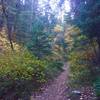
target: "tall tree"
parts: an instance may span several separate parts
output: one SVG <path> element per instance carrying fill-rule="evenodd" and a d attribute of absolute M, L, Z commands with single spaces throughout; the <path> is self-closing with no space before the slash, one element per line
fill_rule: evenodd
<path fill-rule="evenodd" d="M 4 4 L 8 1 L 1 0 L 2 11 L 2 15 L 4 18 L 4 25 L 6 26 L 8 38 L 10 42 L 11 46 L 11 49 L 14 50 L 12 39 L 12 22 L 10 22 L 11 20 L 9 19 L 13 19 L 13 16 L 9 14 L 8 15 L 9 11 L 7 11 L 7 6 L 9 5 Z M 9 22 L 9 20 L 10 20 L 10 21 Z"/>
<path fill-rule="evenodd" d="M 72 12 L 73 17 L 74 15 L 73 23 L 81 29 L 83 34 L 87 35 L 90 39 L 95 38 L 96 38 L 99 46 L 99 50 L 100 48 L 100 33 L 99 35 L 100 29 L 100 0 L 71 0 Z"/>
<path fill-rule="evenodd" d="M 49 34 L 47 34 L 44 30 L 44 28 L 43 23 L 44 25 L 43 21 L 42 21 L 39 19 L 37 19 L 37 21 L 36 19 L 34 23 L 36 24 L 33 24 L 33 34 L 31 40 L 28 44 L 28 49 L 33 52 L 34 55 L 40 59 L 45 57 L 46 56 L 51 53 L 51 46 L 49 38 Z"/>

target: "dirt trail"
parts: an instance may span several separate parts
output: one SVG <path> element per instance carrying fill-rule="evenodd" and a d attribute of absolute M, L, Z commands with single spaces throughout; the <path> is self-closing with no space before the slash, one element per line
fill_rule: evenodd
<path fill-rule="evenodd" d="M 58 76 L 57 79 L 54 80 L 53 83 L 50 84 L 50 85 L 46 87 L 45 91 L 41 94 L 37 96 L 34 98 L 32 96 L 31 100 L 67 100 L 67 90 L 68 88 L 66 86 L 66 81 L 68 77 L 67 78 L 68 74 L 68 65 L 66 64 L 64 64 L 64 70 L 61 74 L 61 75 Z"/>

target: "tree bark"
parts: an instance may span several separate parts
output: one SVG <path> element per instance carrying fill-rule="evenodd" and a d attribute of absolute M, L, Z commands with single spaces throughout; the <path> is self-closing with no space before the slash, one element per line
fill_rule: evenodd
<path fill-rule="evenodd" d="M 4 17 L 5 23 L 7 30 L 6 29 L 8 37 L 12 51 L 14 51 L 13 42 L 12 41 L 12 37 L 11 32 L 12 34 L 12 27 L 11 29 L 8 23 L 8 19 L 7 21 L 8 18 L 6 12 L 6 10 L 4 9 L 6 9 L 4 4 L 4 0 L 1 0 L 2 8 L 3 15 Z"/>

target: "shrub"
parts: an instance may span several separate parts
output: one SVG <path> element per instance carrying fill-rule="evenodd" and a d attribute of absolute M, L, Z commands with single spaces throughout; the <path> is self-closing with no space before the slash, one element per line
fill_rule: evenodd
<path fill-rule="evenodd" d="M 99 76 L 94 80 L 93 84 L 94 82 L 93 86 L 94 84 L 95 91 L 98 97 L 100 98 L 100 76 Z"/>
<path fill-rule="evenodd" d="M 73 36 L 72 39 L 73 39 L 72 44 L 73 44 L 71 49 L 67 52 L 69 53 L 68 58 L 70 62 L 70 74 L 71 82 L 70 82 L 72 86 L 76 86 L 74 85 L 79 86 L 89 84 L 91 83 L 94 77 L 93 75 L 95 74 L 95 69 L 96 71 L 95 67 L 96 61 L 96 53 L 97 45 L 95 40 L 93 40 L 90 44 L 91 39 L 90 41 L 86 36 L 80 34 L 80 35 Z"/>
<path fill-rule="evenodd" d="M 37 58 L 32 54 L 28 51 L 26 50 L 22 50 L 20 51 L 14 51 L 16 52 L 7 51 L 1 54 L 0 55 L 0 97 L 4 99 L 5 99 L 6 96 L 6 99 L 9 99 L 9 97 L 11 94 L 15 97 L 24 97 L 30 95 L 32 91 L 36 91 L 44 82 L 47 82 L 48 78 L 50 79 L 54 77 L 59 71 L 60 73 L 61 68 L 63 64 L 59 61 L 54 61 L 40 60 Z M 10 92 L 10 94 L 7 98 L 7 95 L 9 94 Z M 11 98 L 12 100 L 12 97 Z"/>
<path fill-rule="evenodd" d="M 0 96 L 2 96 L 7 93 L 9 92 L 7 91 L 13 91 L 11 90 L 15 91 L 15 94 L 19 95 L 23 94 L 27 89 L 27 91 L 33 89 L 29 87 L 33 85 L 30 84 L 33 83 L 34 85 L 33 87 L 37 87 L 35 85 L 40 84 L 46 81 L 45 79 L 45 75 L 44 73 L 46 66 L 46 62 L 44 61 L 39 60 L 29 52 L 26 50 L 21 51 L 23 52 L 10 52 L 10 51 L 3 53 L 5 54 L 0 54 L 0 81 L 1 79 L 0 84 Z"/>
<path fill-rule="evenodd" d="M 85 56 L 85 52 L 76 52 L 75 51 L 71 52 L 71 54 L 69 55 L 70 63 L 70 75 L 71 81 L 73 84 L 74 85 L 82 85 L 87 83 L 90 82 L 91 78 L 90 80 L 91 77 L 89 76 L 91 75 L 90 72 L 89 65 L 90 67 L 89 62 L 88 60 L 87 62 L 87 57 Z"/>

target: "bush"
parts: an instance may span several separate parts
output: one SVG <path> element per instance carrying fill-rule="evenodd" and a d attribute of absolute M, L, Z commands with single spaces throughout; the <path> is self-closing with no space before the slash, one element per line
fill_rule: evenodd
<path fill-rule="evenodd" d="M 89 84 L 87 83 L 91 81 L 91 77 L 89 66 L 90 68 L 89 61 L 87 61 L 87 59 L 86 52 L 78 52 L 74 51 L 72 52 L 71 52 L 69 56 L 70 62 L 70 75 L 71 81 L 73 84 L 74 85 L 78 85 Z"/>
<path fill-rule="evenodd" d="M 100 99 L 100 76 L 99 76 L 94 80 L 93 84 L 95 89 L 96 94 Z"/>
<path fill-rule="evenodd" d="M 69 53 L 68 57 L 70 64 L 70 74 L 71 82 L 70 82 L 72 86 L 77 86 L 75 87 L 85 85 L 90 85 L 94 77 L 95 72 L 96 56 L 97 45 L 95 40 L 93 40 L 90 44 L 90 39 L 89 39 L 85 36 L 80 34 L 80 35 L 73 36 L 71 37 L 73 41 L 72 42 L 72 47 L 71 49 L 67 49 L 69 50 L 68 53 Z"/>
<path fill-rule="evenodd" d="M 61 70 L 62 64 L 60 61 L 54 61 L 40 60 L 37 58 L 32 54 L 29 51 L 25 50 L 18 51 L 12 52 L 8 50 L 9 51 L 3 52 L 5 53 L 0 54 L 0 97 L 4 99 L 5 99 L 6 96 L 6 99 L 9 99 L 9 96 L 14 95 L 10 98 L 12 99 L 12 97 L 24 97 L 30 95 L 32 91 L 36 91 L 44 82 L 47 82 L 48 78 L 50 79 L 52 78 Z M 10 94 L 7 98 L 7 95 L 9 94 L 10 92 Z"/>
<path fill-rule="evenodd" d="M 37 84 L 40 84 L 46 81 L 45 78 L 46 80 L 44 72 L 46 67 L 47 66 L 45 61 L 38 60 L 38 59 L 29 52 L 27 50 L 23 50 L 20 54 L 20 52 L 10 52 L 10 51 L 3 53 L 5 54 L 0 54 L 0 81 L 1 79 L 0 84 L 0 97 L 7 93 L 9 92 L 7 91 L 13 91 L 11 90 L 15 91 L 15 94 L 20 95 L 24 93 L 26 91 L 31 90 L 30 86 L 32 86 L 31 83 L 35 84 L 34 85 L 33 87 L 36 87 Z"/>

